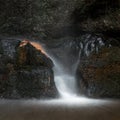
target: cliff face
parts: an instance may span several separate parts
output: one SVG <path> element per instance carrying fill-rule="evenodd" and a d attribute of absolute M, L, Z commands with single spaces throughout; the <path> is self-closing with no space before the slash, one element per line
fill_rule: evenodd
<path fill-rule="evenodd" d="M 2 33 L 6 33 L 10 35 L 29 35 L 38 37 L 42 37 L 44 39 L 50 39 L 48 40 L 58 37 L 60 37 L 73 34 L 74 35 L 79 34 L 80 31 L 85 31 L 102 33 L 108 36 L 119 38 L 120 28 L 120 0 L 115 0 L 117 1 L 111 0 L 60 0 L 62 1 L 56 0 L 49 1 L 45 0 L 21 0 L 23 1 L 18 0 L 18 1 L 14 0 L 8 1 L 10 0 L 3 0 L 5 1 L 0 1 L 0 32 Z"/>
<path fill-rule="evenodd" d="M 114 98 L 113 97 L 119 98 L 120 96 L 120 50 L 119 43 L 117 47 L 111 44 L 105 43 L 101 47 L 100 44 L 96 44 L 97 42 L 98 41 L 94 42 L 93 43 L 93 48 L 98 48 L 96 49 L 95 49 L 91 52 L 88 51 L 89 54 L 85 54 L 85 51 L 81 56 L 80 61 L 78 66 L 76 76 L 79 90 L 79 94 L 80 93 L 84 94 L 90 97 L 96 97 L 94 98 L 105 97 L 105 98 L 108 97 Z M 90 43 L 88 43 L 88 48 L 90 48 Z M 115 44 L 115 41 L 114 42 Z"/>
<path fill-rule="evenodd" d="M 1 44 L 0 45 L 0 88 L 0 98 L 14 98 L 12 99 L 19 98 L 43 98 L 56 97 L 57 95 L 57 90 L 55 86 L 54 79 L 53 69 L 52 71 L 53 64 L 52 61 L 44 54 L 39 50 L 32 45 L 29 41 L 25 41 L 15 40 L 11 39 L 13 40 L 0 40 Z"/>

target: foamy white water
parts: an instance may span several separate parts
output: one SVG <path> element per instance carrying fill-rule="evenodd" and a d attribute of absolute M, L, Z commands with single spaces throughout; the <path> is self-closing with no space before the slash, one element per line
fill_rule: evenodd
<path fill-rule="evenodd" d="M 50 58 L 53 60 L 55 66 L 54 67 L 54 74 L 55 78 L 54 76 L 56 86 L 62 98 L 70 97 L 71 96 L 75 96 L 76 94 L 76 85 L 75 78 L 72 73 L 71 75 L 67 72 L 66 71 L 66 70 L 62 64 L 60 64 L 56 61 L 55 60 L 54 58 Z"/>
<path fill-rule="evenodd" d="M 72 68 L 74 69 L 70 69 L 68 73 L 68 69 L 70 68 L 66 68 L 69 66 L 67 66 L 63 63 L 61 63 L 63 62 L 58 60 L 51 54 L 49 54 L 49 50 L 47 53 L 46 51 L 47 56 L 53 61 L 54 65 L 53 72 L 54 70 L 54 79 L 56 87 L 58 90 L 60 94 L 61 98 L 66 98 L 64 99 L 71 98 L 76 98 L 77 96 L 77 87 L 75 77 L 75 73 L 77 66 L 79 62 L 80 53 L 78 53 L 78 58 L 74 64 L 72 64 Z M 66 60 L 69 62 L 69 59 Z"/>

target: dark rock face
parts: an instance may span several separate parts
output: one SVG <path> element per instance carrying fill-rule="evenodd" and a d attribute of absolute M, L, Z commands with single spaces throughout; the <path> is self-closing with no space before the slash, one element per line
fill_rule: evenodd
<path fill-rule="evenodd" d="M 15 53 L 16 49 L 15 51 L 16 48 L 15 48 L 19 43 L 21 41 L 17 40 L 14 40 L 12 41 L 8 39 L 9 40 L 0 40 L 0 44 L 1 42 L 0 46 L 1 50 L 0 48 L 0 97 L 3 98 L 11 98 L 12 96 L 12 92 L 13 94 L 15 86 L 14 82 L 16 79 L 16 75 L 15 75 L 16 73 L 14 68 L 16 57 L 16 51 Z"/>
<path fill-rule="evenodd" d="M 105 44 L 102 46 L 98 45 L 100 48 L 97 53 L 95 50 L 91 52 L 88 56 L 84 55 L 81 56 L 79 65 L 77 71 L 77 76 L 79 91 L 80 92 L 88 96 L 93 97 L 114 97 L 119 98 L 120 96 L 120 48 L 118 43 L 118 46 L 112 46 L 112 44 Z M 113 43 L 115 43 L 114 41 Z"/>
<path fill-rule="evenodd" d="M 3 0 L 5 1 L 0 1 L 0 32 L 3 33 L 23 35 L 33 35 L 51 39 L 51 40 L 55 37 L 59 37 L 70 34 L 74 34 L 73 35 L 82 31 L 98 32 L 107 34 L 114 33 L 116 30 L 118 34 L 113 37 L 119 37 L 120 29 L 120 0 L 68 0 L 70 1 L 64 0 L 60 0 L 62 1 L 56 0 L 49 1 L 43 0 L 38 0 L 34 1 L 30 0 L 26 0 L 18 1 L 14 0 L 8 1 L 10 0 Z"/>
<path fill-rule="evenodd" d="M 52 70 L 53 64 L 51 60 L 44 54 L 39 50 L 38 50 L 34 47 L 32 45 L 28 40 L 25 44 L 26 45 L 21 46 L 22 42 L 19 40 L 0 40 L 0 85 L 0 97 L 3 98 L 40 98 L 53 97 L 57 96 L 57 90 L 55 86 L 54 79 L 53 71 Z"/>
<path fill-rule="evenodd" d="M 24 69 L 18 72 L 17 75 L 18 78 L 16 83 L 17 93 L 21 95 L 22 98 L 40 98 L 40 96 L 43 98 L 50 97 L 54 97 L 56 96 L 56 92 L 53 75 L 53 71 L 47 68 L 42 67 L 42 68 L 35 69 L 29 70 L 24 70 Z"/>

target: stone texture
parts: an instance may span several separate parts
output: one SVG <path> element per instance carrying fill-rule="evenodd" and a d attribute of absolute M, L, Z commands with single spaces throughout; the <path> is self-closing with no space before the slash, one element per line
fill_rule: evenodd
<path fill-rule="evenodd" d="M 17 62 L 19 63 L 16 63 L 20 66 L 25 66 L 23 65 L 28 66 L 26 65 L 31 66 L 42 66 L 46 67 L 51 68 L 53 67 L 53 63 L 50 58 L 48 58 L 43 52 L 42 54 L 42 50 L 38 50 L 32 45 L 32 41 L 31 44 L 29 41 L 25 40 L 24 42 L 23 40 L 17 50 L 18 55 L 17 58 Z M 42 47 L 40 48 L 42 49 Z M 39 48 L 39 45 L 38 46 Z"/>
<path fill-rule="evenodd" d="M 24 70 L 26 69 L 20 70 L 17 74 L 17 78 L 18 78 L 16 83 L 17 93 L 21 95 L 22 98 L 41 98 L 39 97 L 44 98 L 51 97 L 51 98 L 56 96 L 57 93 L 55 87 L 54 80 L 53 82 L 54 78 L 53 71 L 47 68 L 41 67 L 43 68 L 38 68 L 30 70 Z"/>
<path fill-rule="evenodd" d="M 79 80 L 78 83 L 79 88 L 80 86 L 80 91 L 88 96 L 93 97 L 114 97 L 119 98 L 120 96 L 120 48 L 115 46 L 113 47 L 105 47 L 105 46 L 101 48 L 101 49 L 98 53 L 94 53 L 94 51 L 90 56 L 81 58 L 81 60 L 79 66 L 77 70 L 77 79 Z"/>
<path fill-rule="evenodd" d="M 14 40 L 10 39 L 12 40 L 0 40 L 1 44 L 0 45 L 0 98 L 16 99 L 17 98 L 41 98 L 56 97 L 57 95 L 57 90 L 55 86 L 54 79 L 53 69 L 52 71 L 53 64 L 52 61 L 44 54 L 39 50 L 34 47 L 28 40 L 25 45 L 21 46 L 22 42 L 19 40 Z"/>
<path fill-rule="evenodd" d="M 36 1 L 30 0 L 17 0 L 19 1 L 14 0 L 8 1 L 10 0 L 5 0 L 0 2 L 0 30 L 1 34 L 6 33 L 10 35 L 21 35 L 41 37 L 42 39 L 51 40 L 54 38 L 64 36 L 74 35 L 78 34 L 82 31 L 97 32 L 102 33 L 108 36 L 113 36 L 111 37 L 119 38 L 120 28 L 120 0 L 115 0 L 117 1 L 111 0 L 60 0 L 62 1 L 56 0 L 34 0 Z"/>

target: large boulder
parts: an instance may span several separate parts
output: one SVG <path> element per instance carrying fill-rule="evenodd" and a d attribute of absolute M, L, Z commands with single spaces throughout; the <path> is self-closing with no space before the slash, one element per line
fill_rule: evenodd
<path fill-rule="evenodd" d="M 38 48 L 35 48 L 36 47 L 32 45 L 34 45 L 33 43 L 28 41 L 29 40 L 25 40 L 21 42 L 20 45 L 17 50 L 17 64 L 18 66 L 22 66 L 23 68 L 24 64 L 26 67 L 27 65 L 30 66 L 42 66 L 46 67 L 51 68 L 53 67 L 53 63 L 49 57 L 44 53 L 46 52 L 41 52 L 43 51 L 39 49 L 39 45 L 39 43 L 35 43 L 38 44 L 38 46 L 37 46 Z M 43 49 L 42 46 L 41 49 Z"/>
<path fill-rule="evenodd" d="M 37 98 L 42 97 L 42 98 L 49 97 L 53 97 L 57 96 L 57 90 L 55 86 L 54 80 L 54 76 L 52 68 L 53 67 L 53 63 L 49 57 L 43 53 L 42 54 L 42 50 L 39 49 L 39 50 L 32 45 L 34 45 L 33 43 L 26 40 L 25 40 L 21 42 L 17 50 L 17 62 L 16 66 L 17 72 L 17 78 L 16 87 L 19 94 L 24 98 L 28 98 L 35 97 Z M 36 47 L 39 47 L 39 43 L 38 46 Z"/>
<path fill-rule="evenodd" d="M 14 40 L 10 39 L 12 40 L 0 40 L 1 44 L 0 45 L 0 97 L 3 98 L 40 98 L 53 97 L 57 96 L 57 90 L 55 86 L 54 80 L 54 76 L 52 68 L 53 67 L 53 63 L 46 55 L 36 48 L 28 41 L 24 42 L 23 40 L 22 42 L 19 40 Z"/>
<path fill-rule="evenodd" d="M 77 71 L 77 77 L 79 89 L 79 92 L 88 96 L 93 97 L 113 97 L 120 98 L 120 47 L 118 46 L 104 46 L 96 53 L 95 51 L 93 52 L 88 56 L 81 57 L 79 65 Z"/>

